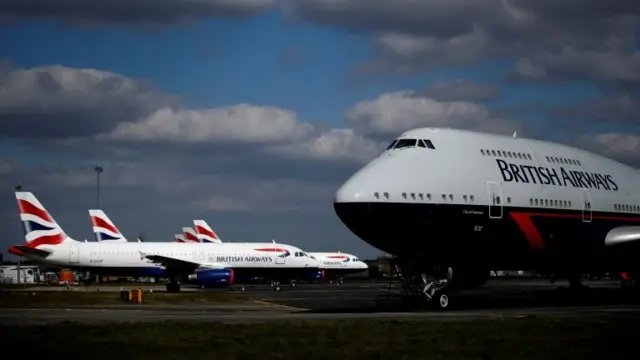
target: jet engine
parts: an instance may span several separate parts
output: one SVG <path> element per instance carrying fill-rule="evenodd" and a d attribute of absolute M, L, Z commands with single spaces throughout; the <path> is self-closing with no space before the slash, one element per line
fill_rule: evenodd
<path fill-rule="evenodd" d="M 224 284 L 231 285 L 234 280 L 234 276 L 233 269 L 215 269 L 210 270 L 204 270 L 198 271 L 193 274 L 189 275 L 188 279 L 195 282 L 200 285 L 206 286 L 215 285 L 220 285 Z"/>

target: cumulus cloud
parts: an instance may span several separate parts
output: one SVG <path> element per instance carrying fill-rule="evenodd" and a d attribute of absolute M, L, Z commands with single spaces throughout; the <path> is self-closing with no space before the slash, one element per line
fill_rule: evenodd
<path fill-rule="evenodd" d="M 115 73 L 91 69 L 78 69 L 55 65 L 24 69 L 13 66 L 11 62 L 5 60 L 0 65 L 0 131 L 3 135 L 24 138 L 57 138 L 73 136 L 86 136 L 112 130 L 122 121 L 135 121 L 150 114 L 161 107 L 171 107 L 178 104 L 178 97 L 164 93 L 156 89 L 150 81 L 134 80 Z"/>
<path fill-rule="evenodd" d="M 201 110 L 183 110 L 161 109 L 152 114 L 141 122 L 133 123 L 122 123 L 108 136 L 113 139 L 138 141 L 153 140 L 169 140 L 191 142 L 219 141 L 224 142 L 271 142 L 294 141 L 309 136 L 313 129 L 312 125 L 298 121 L 296 113 L 292 111 L 269 106 L 255 106 L 248 104 Z"/>
<path fill-rule="evenodd" d="M 640 22 L 640 6 L 634 2 L 593 0 L 553 2 L 528 0 L 490 0 L 471 3 L 463 0 L 433 1 L 400 0 L 396 1 L 332 0 L 298 0 L 286 12 L 298 19 L 350 29 L 370 31 L 374 38 L 376 58 L 362 66 L 361 71 L 366 74 L 389 72 L 409 73 L 440 66 L 465 66 L 477 64 L 489 59 L 510 59 L 515 57 L 523 59 L 516 69 L 519 73 L 526 72 L 538 76 L 586 75 L 609 80 L 638 81 L 635 48 L 637 41 L 637 27 Z M 600 67 L 601 62 L 607 62 L 610 66 Z M 578 68 L 573 71 L 570 62 Z"/>
<path fill-rule="evenodd" d="M 574 144 L 583 148 L 624 162 L 634 166 L 640 166 L 640 159 L 638 155 L 640 152 L 640 136 L 630 133 L 611 132 L 594 135 L 584 135 L 578 136 L 573 139 Z"/>
<path fill-rule="evenodd" d="M 412 91 L 400 91 L 396 92 L 383 94 L 374 99 L 359 102 L 346 112 L 345 116 L 348 122 L 356 129 L 363 133 L 392 135 L 417 127 L 447 127 L 462 128 L 509 134 L 521 128 L 518 124 L 492 116 L 491 112 L 482 105 L 466 101 L 439 101 L 422 96 Z"/>
<path fill-rule="evenodd" d="M 114 0 L 108 1 L 86 0 L 58 0 L 54 1 L 40 0 L 8 0 L 0 2 L 0 20 L 8 21 L 28 18 L 37 19 L 59 19 L 77 25 L 98 25 L 157 26 L 183 24 L 206 19 L 221 17 L 246 17 L 271 8 L 275 6 L 275 0 L 201 0 L 197 1 L 183 0 Z"/>

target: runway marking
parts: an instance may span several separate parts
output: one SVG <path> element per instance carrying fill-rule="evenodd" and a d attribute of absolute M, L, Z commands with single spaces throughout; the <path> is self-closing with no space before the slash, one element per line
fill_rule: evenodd
<path fill-rule="evenodd" d="M 310 309 L 299 308 L 291 306 L 279 304 L 274 303 L 260 300 L 255 300 L 252 302 L 270 307 L 279 308 L 284 310 L 293 311 L 307 311 Z"/>

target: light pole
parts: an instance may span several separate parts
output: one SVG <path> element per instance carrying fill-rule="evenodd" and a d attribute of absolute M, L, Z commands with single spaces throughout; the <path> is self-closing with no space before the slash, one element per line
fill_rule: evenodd
<path fill-rule="evenodd" d="M 97 175 L 97 196 L 96 203 L 97 201 L 96 208 L 96 209 L 100 209 L 99 200 L 100 202 L 100 175 L 103 171 L 103 168 L 100 166 L 96 166 L 94 169 Z"/>
<path fill-rule="evenodd" d="M 96 197 L 97 195 L 96 202 L 96 209 L 100 209 L 99 200 L 100 202 L 100 175 L 103 171 L 103 168 L 100 166 L 96 166 L 94 169 L 97 175 L 97 192 Z M 96 283 L 100 282 L 99 276 L 100 275 L 96 274 Z"/>

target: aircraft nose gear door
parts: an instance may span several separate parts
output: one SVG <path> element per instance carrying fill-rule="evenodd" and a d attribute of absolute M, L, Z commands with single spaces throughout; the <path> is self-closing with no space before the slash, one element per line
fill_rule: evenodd
<path fill-rule="evenodd" d="M 502 193 L 500 184 L 492 181 L 487 181 L 487 189 L 489 201 L 489 217 L 494 219 L 498 219 L 502 218 L 503 214 L 502 199 Z"/>
<path fill-rule="evenodd" d="M 79 262 L 79 252 L 78 247 L 72 246 L 69 249 L 69 263 L 73 264 Z"/>
<path fill-rule="evenodd" d="M 582 218 L 583 222 L 591 222 L 592 220 L 592 203 L 590 193 L 588 189 L 582 188 L 580 189 L 582 201 Z"/>

